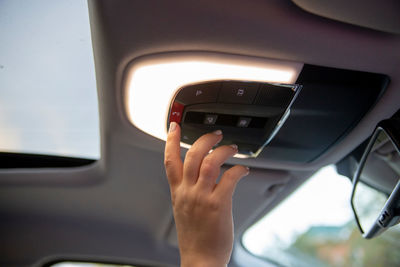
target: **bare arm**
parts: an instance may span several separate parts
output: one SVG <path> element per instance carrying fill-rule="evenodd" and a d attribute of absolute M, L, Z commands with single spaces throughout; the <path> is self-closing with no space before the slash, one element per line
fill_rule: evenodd
<path fill-rule="evenodd" d="M 204 135 L 195 142 L 187 153 L 183 163 L 180 158 L 180 128 L 178 124 L 171 123 L 165 150 L 165 166 L 171 193 L 174 216 L 176 224 L 182 267 L 191 266 L 226 266 L 230 259 L 233 243 L 232 198 L 237 182 L 249 172 L 248 168 L 238 165 L 231 168 L 224 173 L 219 183 L 215 184 L 220 172 L 220 167 L 227 159 L 237 153 L 237 146 L 220 146 L 210 153 L 211 148 L 222 140 L 222 133 L 218 131 Z"/>

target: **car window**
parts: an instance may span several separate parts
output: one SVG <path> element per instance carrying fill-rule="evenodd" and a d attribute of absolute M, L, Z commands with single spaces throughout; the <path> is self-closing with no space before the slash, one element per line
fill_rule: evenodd
<path fill-rule="evenodd" d="M 96 159 L 100 156 L 99 141 L 99 128 L 98 109 L 93 57 L 89 24 L 87 1 L 81 0 L 65 0 L 61 1 L 45 0 L 2 0 L 0 4 L 0 32 L 1 40 L 0 59 L 0 152 L 32 153 Z"/>
<path fill-rule="evenodd" d="M 348 178 L 338 174 L 333 166 L 328 166 L 319 171 L 289 197 L 259 221 L 248 229 L 243 236 L 242 243 L 249 252 L 266 260 L 278 263 L 284 266 L 400 266 L 400 230 L 399 226 L 390 229 L 378 238 L 370 240 L 363 239 L 355 223 L 350 204 L 350 196 L 352 184 Z"/>

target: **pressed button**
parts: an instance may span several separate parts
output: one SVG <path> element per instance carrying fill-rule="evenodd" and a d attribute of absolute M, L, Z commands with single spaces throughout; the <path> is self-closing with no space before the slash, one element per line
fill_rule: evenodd
<path fill-rule="evenodd" d="M 194 85 L 189 86 L 182 88 L 176 97 L 176 101 L 177 100 L 185 105 L 201 103 L 212 103 L 217 102 L 217 99 L 221 85 L 221 82 L 212 82 L 210 83 L 205 83 Z"/>
<path fill-rule="evenodd" d="M 291 88 L 266 84 L 264 84 L 260 89 L 254 104 L 276 107 L 279 107 L 286 108 L 289 104 L 295 93 Z"/>
<path fill-rule="evenodd" d="M 180 123 L 181 121 L 184 108 L 184 107 L 185 106 L 180 103 L 175 101 L 172 106 L 171 109 L 169 120 L 171 122 L 175 122 Z"/>
<path fill-rule="evenodd" d="M 256 96 L 258 91 L 259 85 L 258 83 L 233 82 L 232 82 L 223 82 L 220 94 L 218 98 L 218 102 L 225 103 L 251 104 L 252 104 Z"/>

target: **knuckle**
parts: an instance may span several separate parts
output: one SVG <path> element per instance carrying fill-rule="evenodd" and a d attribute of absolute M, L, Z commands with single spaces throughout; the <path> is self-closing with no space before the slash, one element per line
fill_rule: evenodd
<path fill-rule="evenodd" d="M 215 164 L 214 163 L 215 161 L 209 156 L 207 157 L 205 157 L 202 163 L 202 165 L 213 167 L 214 167 Z"/>
<path fill-rule="evenodd" d="M 172 198 L 174 209 L 178 210 L 184 214 L 192 214 L 197 211 L 217 212 L 221 211 L 223 205 L 222 200 L 216 197 L 210 196 L 212 195 L 205 194 L 196 190 L 190 190 L 186 189 L 179 192 L 175 194 Z"/>
<path fill-rule="evenodd" d="M 195 192 L 196 191 L 190 190 L 186 190 L 180 195 L 179 200 L 179 205 L 182 211 L 186 213 L 192 213 L 195 209 L 200 207 L 204 205 L 204 199 L 202 195 Z"/>
<path fill-rule="evenodd" d="M 185 203 L 186 204 L 192 204 L 197 202 L 197 197 L 195 193 L 193 190 L 185 189 L 186 190 L 182 190 L 179 197 L 181 202 Z"/>
<path fill-rule="evenodd" d="M 217 200 L 219 199 L 213 198 L 208 198 L 207 201 L 207 205 L 208 209 L 213 210 L 211 211 L 216 211 L 220 210 L 221 206 L 221 201 Z"/>
<path fill-rule="evenodd" d="M 233 168 L 231 168 L 232 169 L 228 169 L 226 172 L 225 170 L 224 176 L 226 176 L 226 178 L 231 179 L 235 176 L 235 172 Z"/>
<path fill-rule="evenodd" d="M 195 149 L 189 149 L 189 150 L 186 154 L 186 159 L 187 161 L 191 161 L 195 159 L 196 159 L 197 155 L 197 150 Z"/>
<path fill-rule="evenodd" d="M 171 157 L 167 156 L 164 158 L 164 166 L 167 168 L 171 167 L 174 163 L 174 161 Z"/>
<path fill-rule="evenodd" d="M 211 176 L 216 173 L 216 168 L 213 163 L 209 160 L 205 160 L 202 165 L 201 167 L 201 171 L 203 175 L 207 177 Z"/>

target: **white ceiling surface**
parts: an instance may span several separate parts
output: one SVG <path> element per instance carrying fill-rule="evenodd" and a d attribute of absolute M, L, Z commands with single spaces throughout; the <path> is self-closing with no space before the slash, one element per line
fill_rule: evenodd
<path fill-rule="evenodd" d="M 211 51 L 295 61 L 325 66 L 381 73 L 389 75 L 391 80 L 388 90 L 376 107 L 356 128 L 353 132 L 338 145 L 319 159 L 309 164 L 277 162 L 257 159 L 246 160 L 247 165 L 265 168 L 311 170 L 336 162 L 368 137 L 379 120 L 383 117 L 390 117 L 397 109 L 400 98 L 399 81 L 399 49 L 400 39 L 398 35 L 392 35 L 332 21 L 308 14 L 292 4 L 282 1 L 253 1 L 245 6 L 242 1 L 219 2 L 200 1 L 196 2 L 186 1 L 172 6 L 171 3 L 141 3 L 140 13 L 131 14 L 137 9 L 136 3 L 122 2 L 118 5 L 104 2 L 105 17 L 109 28 L 116 29 L 101 38 L 102 46 L 107 46 L 115 52 L 113 59 L 119 61 L 114 82 L 119 90 L 116 101 L 119 111 L 124 113 L 122 106 L 124 72 L 128 62 L 140 56 L 162 52 L 181 51 Z M 147 139 L 128 138 L 136 145 L 160 152 L 163 148 L 163 143 Z M 124 119 L 124 127 L 129 127 L 125 114 L 120 114 Z M 136 129 L 130 129 L 129 136 L 136 133 Z M 120 16 L 108 17 L 117 11 Z M 234 159 L 232 163 L 243 162 Z M 138 132 L 137 137 L 142 135 Z"/>
<path fill-rule="evenodd" d="M 163 169 L 163 142 L 146 135 L 130 125 L 123 111 L 122 89 L 124 68 L 133 59 L 140 56 L 160 52 L 186 50 L 222 52 L 297 61 L 326 66 L 377 72 L 389 75 L 392 80 L 387 92 L 372 112 L 368 114 L 351 134 L 319 161 L 304 166 L 271 162 L 243 161 L 247 165 L 269 168 L 315 169 L 321 166 L 338 160 L 356 146 L 371 133 L 376 122 L 391 115 L 399 108 L 400 98 L 399 82 L 400 72 L 400 37 L 381 33 L 319 18 L 304 12 L 288 1 L 277 0 L 231 1 L 130 1 L 90 1 L 90 5 L 99 97 L 102 153 L 99 162 L 89 167 L 64 170 L 17 170 L 0 172 L 0 216 L 7 219 L 0 221 L 0 265 L 15 266 L 28 265 L 44 256 L 68 254 L 82 257 L 109 256 L 130 261 L 147 258 L 166 263 L 176 263 L 178 256 L 177 251 L 170 243 L 171 212 L 168 188 Z M 307 177 L 312 172 L 260 170 L 253 167 L 251 175 L 239 183 L 234 200 L 234 212 L 237 237 L 261 211 L 270 209 L 270 200 L 274 206 Z M 270 185 L 282 181 L 290 184 L 274 199 L 267 197 L 266 191 Z"/>

